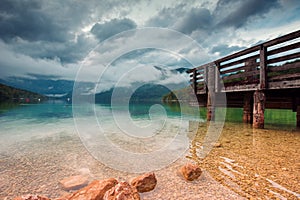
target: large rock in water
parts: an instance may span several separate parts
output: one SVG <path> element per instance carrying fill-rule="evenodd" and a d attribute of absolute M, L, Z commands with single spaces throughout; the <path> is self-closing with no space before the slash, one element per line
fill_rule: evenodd
<path fill-rule="evenodd" d="M 154 189 L 157 183 L 157 180 L 154 173 L 146 173 L 146 174 L 139 176 L 135 178 L 131 181 L 131 185 L 137 189 L 137 191 L 141 193 L 148 192 Z"/>
<path fill-rule="evenodd" d="M 196 165 L 191 163 L 187 163 L 187 164 L 182 167 L 181 166 L 180 172 L 181 170 L 181 173 L 186 180 L 191 181 L 195 180 L 196 179 L 200 176 L 202 172 L 200 168 Z"/>
<path fill-rule="evenodd" d="M 116 179 L 112 178 L 108 179 L 102 180 L 97 180 L 93 181 L 87 186 L 77 191 L 72 194 L 68 195 L 64 197 L 58 198 L 55 200 L 102 200 L 106 192 L 115 186 L 118 182 Z"/>
<path fill-rule="evenodd" d="M 128 183 L 126 182 L 121 182 L 106 192 L 104 196 L 103 200 L 140 200 L 140 196 L 137 190 Z"/>
<path fill-rule="evenodd" d="M 14 200 L 50 200 L 49 198 L 38 195 L 34 195 L 28 194 L 26 195 L 25 195 L 18 197 L 14 198 Z"/>
<path fill-rule="evenodd" d="M 88 183 L 88 178 L 86 176 L 76 175 L 78 176 L 73 176 L 65 178 L 59 182 L 61 186 L 63 189 L 68 191 L 69 190 L 77 190 L 87 185 Z"/>

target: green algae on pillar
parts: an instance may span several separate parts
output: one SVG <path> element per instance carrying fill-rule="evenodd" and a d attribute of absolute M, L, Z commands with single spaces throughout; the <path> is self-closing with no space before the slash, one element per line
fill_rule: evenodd
<path fill-rule="evenodd" d="M 296 117 L 297 123 L 296 121 L 297 125 L 296 123 L 297 127 L 300 127 L 300 106 L 297 106 L 297 112 Z"/>

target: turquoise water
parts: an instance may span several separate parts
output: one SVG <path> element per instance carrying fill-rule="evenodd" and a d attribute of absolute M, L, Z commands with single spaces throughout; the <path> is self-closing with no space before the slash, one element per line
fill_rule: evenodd
<path fill-rule="evenodd" d="M 194 137 L 190 135 L 190 121 L 200 124 L 205 121 L 206 109 L 202 108 L 198 111 L 194 108 L 188 107 L 182 108 L 176 104 L 171 105 L 151 104 L 135 104 L 128 106 L 93 105 L 89 104 L 83 105 L 72 105 L 63 101 L 49 101 L 38 104 L 23 104 L 19 105 L 7 104 L 1 104 L 0 110 L 0 199 L 11 199 L 18 195 L 29 193 L 41 193 L 52 198 L 60 196 L 62 191 L 57 184 L 63 177 L 86 173 L 93 179 L 97 178 L 125 176 L 118 172 L 112 171 L 100 165 L 102 159 L 112 159 L 113 163 L 105 163 L 106 166 L 115 165 L 113 157 L 123 161 L 118 163 L 118 170 L 125 171 L 129 167 L 134 170 L 144 166 L 125 166 L 130 157 L 119 158 L 120 152 L 113 152 L 102 139 L 109 139 L 114 145 L 128 152 L 149 154 L 156 151 L 160 154 L 155 156 L 153 166 L 157 168 L 168 164 L 181 155 L 185 146 L 189 147 L 189 141 Z M 287 110 L 266 110 L 266 128 L 281 130 L 282 129 L 295 130 L 296 114 Z M 242 116 L 242 109 L 227 109 L 227 123 L 235 122 L 235 125 L 225 124 L 225 129 L 232 133 L 231 128 L 235 126 L 243 133 Z M 169 144 L 173 144 L 162 153 L 158 150 L 165 148 Z M 148 165 L 152 160 L 147 161 L 141 158 L 137 158 Z M 104 152 L 104 157 L 99 154 Z M 179 154 L 171 154 L 176 151 Z M 138 139 L 128 139 L 132 137 Z M 186 133 L 189 138 L 185 137 Z"/>
<path fill-rule="evenodd" d="M 116 127 L 120 124 L 116 124 L 115 121 L 131 120 L 133 123 L 142 124 L 145 126 L 151 124 L 151 120 L 162 121 L 174 120 L 187 121 L 197 121 L 201 122 L 205 121 L 206 109 L 201 107 L 198 111 L 193 108 L 182 108 L 177 104 L 161 105 L 163 104 L 133 104 L 129 106 L 114 106 L 114 109 L 109 105 L 76 105 L 72 108 L 71 104 L 64 101 L 54 100 L 38 104 L 23 104 L 19 105 L 9 104 L 4 104 L 0 105 L 0 122 L 1 128 L 0 133 L 1 141 L 6 143 L 8 139 L 15 141 L 25 139 L 30 139 L 30 137 L 43 137 L 43 135 L 51 134 L 55 130 L 62 130 L 66 132 L 76 129 L 74 118 L 95 120 L 101 126 L 108 131 L 116 131 Z M 296 123 L 296 113 L 289 110 L 265 110 L 265 123 L 267 128 L 294 128 Z M 234 108 L 230 108 L 226 110 L 226 121 L 239 123 L 242 122 L 242 109 Z M 131 128 L 124 123 L 125 129 Z M 73 117 L 74 110 L 76 112 Z"/>
<path fill-rule="evenodd" d="M 34 123 L 50 123 L 60 121 L 58 120 L 73 118 L 72 110 L 72 106 L 70 103 L 63 101 L 56 100 L 38 104 L 23 104 L 19 105 L 13 104 L 0 104 L 0 118 L 2 122 L 13 120 L 28 120 Z M 270 109 L 265 110 L 265 123 L 267 124 L 276 126 L 277 125 L 294 126 L 296 122 L 296 113 L 290 110 Z M 134 104 L 129 106 L 121 106 L 115 109 L 124 110 L 129 110 L 130 115 L 133 119 L 144 118 L 149 118 L 149 110 L 153 104 Z M 226 113 L 226 121 L 231 122 L 242 122 L 242 118 L 243 110 L 240 108 L 227 108 Z M 181 117 L 182 113 L 178 104 L 169 104 L 167 105 L 163 105 L 164 108 L 168 117 Z M 203 121 L 206 116 L 206 108 L 199 108 L 200 113 L 199 116 L 193 116 L 196 117 L 200 117 Z M 112 110 L 111 105 L 104 104 L 100 104 L 95 106 L 104 110 Z M 93 110 L 89 112 L 82 110 L 86 115 L 94 115 Z M 188 117 L 189 113 L 185 116 Z"/>

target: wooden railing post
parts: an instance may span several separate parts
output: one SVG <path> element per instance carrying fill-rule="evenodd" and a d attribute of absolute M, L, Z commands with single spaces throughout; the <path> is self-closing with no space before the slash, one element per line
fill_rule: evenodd
<path fill-rule="evenodd" d="M 203 85 L 205 92 L 206 95 L 208 92 L 208 66 L 206 65 L 203 70 L 204 70 L 203 73 L 204 73 L 203 76 L 204 80 L 203 84 L 205 85 Z"/>
<path fill-rule="evenodd" d="M 215 92 L 218 92 L 216 93 L 220 92 L 220 76 L 219 72 L 218 74 L 219 70 L 220 63 L 216 62 L 214 63 L 215 65 Z"/>
<path fill-rule="evenodd" d="M 249 72 L 253 72 L 256 71 L 257 65 L 257 63 L 256 58 L 251 58 L 245 61 L 245 73 Z M 249 75 L 245 77 L 247 82 L 249 83 L 253 83 L 253 82 L 255 79 L 255 75 Z"/>
<path fill-rule="evenodd" d="M 197 70 L 195 70 L 197 69 L 193 70 L 193 86 L 194 94 L 197 95 Z"/>
<path fill-rule="evenodd" d="M 265 45 L 260 45 L 260 79 L 259 90 L 263 90 L 267 88 L 267 83 L 266 85 L 267 75 L 266 73 L 267 69 L 267 47 L 263 46 Z"/>
<path fill-rule="evenodd" d="M 215 69 L 216 71 L 215 66 L 210 66 L 207 68 L 208 73 L 208 77 L 207 84 L 208 88 L 207 103 L 207 121 L 214 121 L 215 117 Z"/>

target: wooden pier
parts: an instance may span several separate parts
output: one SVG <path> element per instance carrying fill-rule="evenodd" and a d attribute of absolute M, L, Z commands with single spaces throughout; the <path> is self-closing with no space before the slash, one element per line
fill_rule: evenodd
<path fill-rule="evenodd" d="M 246 123 L 253 123 L 253 128 L 264 128 L 264 112 L 266 108 L 275 109 L 291 109 L 297 113 L 297 126 L 300 127 L 300 30 L 288 34 L 241 51 L 222 58 L 190 70 L 187 72 L 190 74 L 191 82 L 194 92 L 197 95 L 199 106 L 207 106 L 207 120 L 214 120 L 214 114 L 215 107 L 238 107 L 243 108 L 243 121 Z M 227 105 L 224 105 L 215 98 L 220 93 L 226 93 Z"/>

